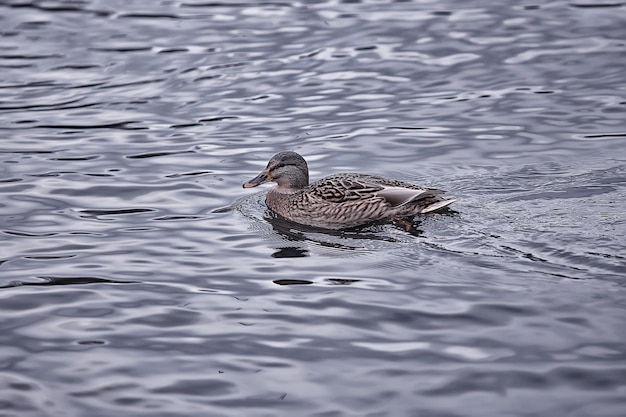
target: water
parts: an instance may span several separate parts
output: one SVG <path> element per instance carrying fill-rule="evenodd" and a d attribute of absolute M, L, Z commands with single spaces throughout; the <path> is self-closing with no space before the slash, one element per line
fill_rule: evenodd
<path fill-rule="evenodd" d="M 619 2 L 347 1 L 284 2 L 102 1 L 5 1 L 0 4 L 0 129 L 0 416 L 407 416 L 622 416 L 626 407 L 626 291 L 623 280 L 626 269 L 626 130 L 624 4 Z M 392 224 L 373 225 L 355 233 L 327 233 L 282 223 L 265 210 L 262 189 L 243 190 L 241 184 L 258 173 L 272 153 L 291 148 L 306 156 L 314 179 L 340 170 L 369 172 L 445 189 L 456 198 L 455 214 L 418 217 L 410 234 Z"/>

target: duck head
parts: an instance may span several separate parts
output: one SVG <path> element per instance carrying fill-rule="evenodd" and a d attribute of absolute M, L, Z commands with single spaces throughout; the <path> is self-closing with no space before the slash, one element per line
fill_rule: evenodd
<path fill-rule="evenodd" d="M 283 151 L 273 156 L 268 163 L 266 167 L 258 176 L 243 184 L 243 188 L 252 188 L 268 182 L 273 182 L 277 183 L 279 188 L 290 190 L 297 190 L 305 187 L 309 184 L 308 165 L 302 156 L 295 152 L 291 151 Z"/>

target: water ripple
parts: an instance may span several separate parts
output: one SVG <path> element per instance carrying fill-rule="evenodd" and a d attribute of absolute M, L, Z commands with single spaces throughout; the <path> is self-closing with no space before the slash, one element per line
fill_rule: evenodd
<path fill-rule="evenodd" d="M 52 415 L 125 416 L 473 416 L 533 415 L 621 417 L 625 408 L 624 257 L 626 174 L 623 80 L 623 2 L 497 3 L 448 1 L 184 2 L 61 1 L 31 2 L 9 0 L 2 3 L 0 107 L 3 138 L 0 165 L 0 415 L 27 417 Z M 266 209 L 264 188 L 245 190 L 240 185 L 264 167 L 271 154 L 291 148 L 306 156 L 314 179 L 337 171 L 368 172 L 444 189 L 460 199 L 448 215 L 417 216 L 408 232 L 392 222 L 349 231 L 329 232 L 286 223 Z"/>

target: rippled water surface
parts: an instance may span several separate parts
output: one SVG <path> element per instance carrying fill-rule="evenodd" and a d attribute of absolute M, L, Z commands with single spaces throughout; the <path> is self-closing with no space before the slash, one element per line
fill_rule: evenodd
<path fill-rule="evenodd" d="M 525 416 L 622 417 L 626 408 L 626 148 L 625 3 L 617 1 L 337 1 L 268 2 L 7 0 L 0 7 L 0 416 L 255 416 L 380 417 Z M 417 217 L 410 232 L 393 224 L 376 224 L 356 231 L 331 233 L 297 227 L 274 218 L 264 205 L 264 189 L 242 190 L 241 184 L 258 173 L 273 153 L 292 148 L 307 157 L 313 178 L 340 171 L 363 171 L 443 188 L 459 200 L 452 213 Z"/>

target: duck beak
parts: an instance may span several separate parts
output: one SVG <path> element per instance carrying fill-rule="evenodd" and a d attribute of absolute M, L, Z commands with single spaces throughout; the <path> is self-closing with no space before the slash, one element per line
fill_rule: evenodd
<path fill-rule="evenodd" d="M 270 181 L 272 180 L 267 169 L 265 170 L 264 170 L 258 175 L 254 178 L 247 182 L 243 184 L 243 188 L 252 188 L 260 185 Z"/>

